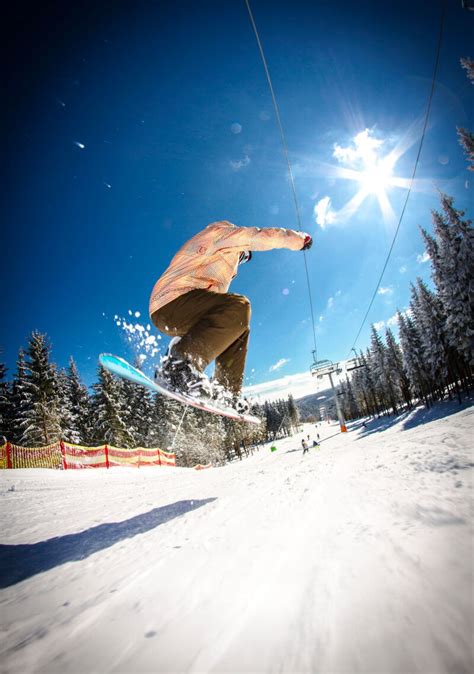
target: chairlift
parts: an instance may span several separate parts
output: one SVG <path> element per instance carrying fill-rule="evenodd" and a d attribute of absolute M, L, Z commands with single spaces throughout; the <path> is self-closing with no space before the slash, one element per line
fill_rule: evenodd
<path fill-rule="evenodd" d="M 352 370 L 357 369 L 364 367 L 364 363 L 362 362 L 360 358 L 356 357 L 346 361 L 346 371 L 348 372 Z"/>

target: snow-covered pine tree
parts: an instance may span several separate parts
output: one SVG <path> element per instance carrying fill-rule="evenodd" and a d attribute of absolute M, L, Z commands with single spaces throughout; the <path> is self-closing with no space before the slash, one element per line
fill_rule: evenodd
<path fill-rule="evenodd" d="M 196 410 L 199 426 L 200 439 L 203 446 L 203 459 L 202 463 L 211 463 L 214 465 L 222 465 L 225 461 L 225 434 L 224 421 L 223 417 Z M 242 436 L 242 442 L 245 442 L 245 431 Z"/>
<path fill-rule="evenodd" d="M 67 373 L 68 383 L 68 395 L 69 409 L 71 417 L 71 425 L 72 431 L 69 438 L 65 436 L 64 439 L 68 440 L 76 444 L 86 445 L 92 441 L 92 412 L 90 396 L 86 387 L 81 381 L 74 359 L 71 356 Z"/>
<path fill-rule="evenodd" d="M 61 433 L 61 417 L 60 402 L 58 392 L 58 375 L 55 367 L 49 360 L 51 348 L 45 335 L 35 331 L 31 335 L 27 351 L 27 359 L 25 365 L 25 374 L 23 383 L 24 391 L 24 403 L 18 423 L 19 440 L 22 445 L 35 446 L 48 445 L 60 439 Z"/>
<path fill-rule="evenodd" d="M 3 438 L 10 439 L 10 427 L 11 405 L 10 398 L 11 394 L 10 387 L 6 379 L 6 368 L 4 364 L 0 362 L 0 445 L 3 444 Z"/>
<path fill-rule="evenodd" d="M 384 408 L 386 409 L 390 406 L 394 415 L 398 413 L 397 405 L 398 393 L 394 381 L 393 374 L 387 363 L 386 347 L 381 337 L 377 332 L 373 324 L 371 327 L 371 347 L 372 371 L 378 399 L 382 402 Z"/>
<path fill-rule="evenodd" d="M 379 414 L 381 410 L 377 396 L 377 389 L 373 369 L 373 364 L 370 351 L 366 348 L 366 353 L 359 356 L 363 367 L 361 371 L 365 390 L 368 398 L 371 409 L 371 414 Z"/>
<path fill-rule="evenodd" d="M 224 433 L 221 419 L 203 411 L 188 407 L 179 433 L 175 445 L 175 450 L 179 465 L 192 466 L 199 464 L 214 463 L 219 463 L 222 457 L 221 452 Z"/>
<path fill-rule="evenodd" d="M 473 318 L 474 312 L 474 285 L 472 270 L 474 262 L 473 239 L 471 221 L 462 219 L 465 213 L 454 208 L 452 198 L 441 194 L 442 212 L 432 211 L 436 240 L 422 229 L 421 231 L 431 258 L 433 279 L 446 316 L 446 333 L 450 344 L 456 349 L 467 366 L 473 364 L 474 338 Z"/>
<path fill-rule="evenodd" d="M 401 349 L 395 338 L 391 329 L 387 328 L 385 333 L 386 349 L 386 360 L 387 366 L 392 373 L 392 377 L 397 384 L 404 401 L 406 405 L 410 408 L 412 404 L 409 380 L 403 366 L 403 358 Z"/>
<path fill-rule="evenodd" d="M 300 425 L 300 420 L 298 408 L 297 408 L 292 394 L 288 394 L 288 413 L 291 427 L 294 432 L 299 430 Z"/>
<path fill-rule="evenodd" d="M 93 385 L 92 407 L 93 431 L 94 444 L 99 445 L 103 443 L 109 443 L 118 447 L 133 447 L 133 436 L 128 429 L 126 419 L 126 403 L 123 392 L 122 381 L 117 379 L 103 367 L 99 365 L 98 374 L 98 382 Z"/>
<path fill-rule="evenodd" d="M 345 388 L 345 395 L 346 415 L 346 419 L 355 419 L 360 417 L 361 415 L 356 399 L 352 382 L 346 373 Z"/>
<path fill-rule="evenodd" d="M 155 400 L 155 417 L 158 418 L 158 425 L 155 430 L 161 436 L 161 444 L 159 446 L 166 451 L 173 451 L 177 456 L 177 461 L 178 465 L 185 465 L 181 463 L 181 442 L 184 437 L 183 423 L 190 408 L 175 400 L 158 395 Z"/>
<path fill-rule="evenodd" d="M 146 441 L 145 446 L 151 448 L 157 448 L 166 449 L 167 446 L 164 435 L 164 427 L 166 422 L 164 400 L 164 396 L 157 394 L 152 394 L 151 401 L 152 405 L 151 416 L 151 421 L 148 430 L 148 435 Z"/>
<path fill-rule="evenodd" d="M 26 362 L 24 349 L 20 349 L 18 355 L 16 371 L 11 385 L 10 410 L 10 427 L 9 429 L 10 435 L 8 439 L 15 444 L 20 444 L 21 432 L 21 423 L 25 415 L 29 405 L 29 397 L 26 388 Z"/>
<path fill-rule="evenodd" d="M 421 278 L 417 278 L 417 286 L 411 285 L 411 306 L 414 321 L 418 328 L 432 386 L 439 389 L 441 396 L 448 383 L 448 370 L 449 350 L 446 332 L 446 317 L 444 313 L 442 304 L 438 296 L 431 292 Z"/>
<path fill-rule="evenodd" d="M 75 433 L 73 416 L 71 409 L 71 403 L 69 393 L 69 384 L 67 372 L 62 369 L 57 372 L 57 392 L 59 403 L 59 408 L 61 431 L 61 438 L 68 442 L 77 443 L 77 437 Z"/>
<path fill-rule="evenodd" d="M 355 371 L 352 375 L 352 386 L 356 403 L 361 416 L 367 416 L 372 413 L 371 406 L 369 399 L 369 395 L 365 383 L 365 375 L 363 371 L 366 365 L 366 361 L 362 351 L 358 357 L 362 366 Z"/>
<path fill-rule="evenodd" d="M 403 357 L 404 367 L 410 382 L 410 387 L 416 397 L 423 400 L 426 406 L 430 405 L 429 397 L 430 387 L 430 381 L 424 356 L 420 335 L 413 320 L 407 315 L 403 315 L 399 310 L 397 316 L 399 327 L 399 334 Z"/>
<path fill-rule="evenodd" d="M 457 130 L 459 141 L 465 152 L 469 164 L 468 169 L 474 172 L 474 134 L 468 130 L 462 127 L 457 127 Z M 474 85 L 474 61 L 469 58 L 461 58 L 460 60 L 463 68 L 467 71 L 467 76 Z"/>
<path fill-rule="evenodd" d="M 153 395 L 148 389 L 125 380 L 123 390 L 126 406 L 126 422 L 129 430 L 133 436 L 135 446 L 150 447 L 149 440 L 150 433 L 154 425 L 155 403 Z M 141 364 L 138 359 L 134 364 L 137 369 L 141 370 Z"/>
<path fill-rule="evenodd" d="M 446 261 L 447 278 L 444 287 L 444 292 L 441 298 L 443 302 L 446 316 L 446 326 L 448 338 L 452 346 L 457 349 L 470 367 L 474 366 L 474 279 L 473 275 L 474 263 L 474 234 L 471 220 L 464 219 L 465 212 L 453 207 L 453 199 L 443 194 L 440 199 L 446 221 L 450 229 L 451 239 L 449 249 L 450 259 Z"/>

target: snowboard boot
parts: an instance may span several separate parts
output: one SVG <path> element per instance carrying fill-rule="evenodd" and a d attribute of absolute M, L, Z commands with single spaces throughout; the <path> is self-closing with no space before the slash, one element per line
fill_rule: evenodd
<path fill-rule="evenodd" d="M 161 380 L 173 390 L 177 392 L 197 398 L 210 399 L 212 396 L 212 387 L 211 383 L 206 375 L 198 370 L 190 361 L 184 358 L 173 354 L 173 347 L 180 338 L 176 338 L 171 341 L 166 355 L 162 360 L 161 367 L 155 371 L 155 379 Z"/>
<path fill-rule="evenodd" d="M 233 407 L 239 414 L 244 415 L 249 413 L 250 407 L 248 401 L 244 398 L 236 394 L 233 398 Z"/>
<path fill-rule="evenodd" d="M 250 407 L 248 402 L 237 394 L 233 393 L 227 389 L 217 381 L 212 381 L 212 398 L 220 407 L 233 409 L 239 414 L 248 414 Z"/>

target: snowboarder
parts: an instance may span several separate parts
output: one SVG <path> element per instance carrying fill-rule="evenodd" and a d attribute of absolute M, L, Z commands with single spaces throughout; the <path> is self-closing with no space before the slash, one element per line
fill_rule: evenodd
<path fill-rule="evenodd" d="M 287 248 L 291 250 L 308 250 L 313 242 L 309 234 L 288 229 L 274 228 L 238 227 L 227 221 L 218 221 L 210 224 L 183 245 L 173 258 L 168 268 L 155 284 L 150 298 L 149 311 L 152 322 L 162 332 L 172 337 L 167 354 L 157 375 L 169 383 L 172 388 L 197 396 L 211 397 L 245 414 L 249 404 L 240 395 L 243 379 L 249 332 L 251 310 L 249 301 L 245 296 L 228 292 L 229 285 L 237 273 L 238 265 L 250 260 L 254 251 L 266 251 L 277 248 Z M 215 359 L 215 370 L 212 384 L 202 371 Z"/>

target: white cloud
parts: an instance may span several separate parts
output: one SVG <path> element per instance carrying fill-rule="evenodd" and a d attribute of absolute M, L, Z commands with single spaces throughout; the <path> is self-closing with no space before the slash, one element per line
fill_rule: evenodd
<path fill-rule="evenodd" d="M 393 287 L 380 287 L 377 294 L 382 295 L 388 295 L 393 294 Z"/>
<path fill-rule="evenodd" d="M 418 255 L 417 257 L 417 261 L 420 265 L 421 264 L 425 263 L 430 260 L 430 258 L 429 254 L 425 251 L 422 255 Z"/>
<path fill-rule="evenodd" d="M 353 139 L 351 143 L 348 147 L 343 147 L 336 143 L 334 146 L 333 156 L 340 162 L 350 165 L 365 164 L 370 165 L 377 161 L 377 151 L 384 142 L 375 138 L 371 135 L 373 131 L 366 128 L 365 130 L 357 134 Z"/>
<path fill-rule="evenodd" d="M 269 368 L 269 372 L 277 371 L 279 369 L 287 363 L 290 362 L 290 359 L 282 358 L 279 360 Z"/>
<path fill-rule="evenodd" d="M 336 212 L 331 209 L 331 199 L 329 196 L 325 196 L 316 203 L 314 207 L 314 212 L 316 223 L 323 227 L 336 221 Z"/>
<path fill-rule="evenodd" d="M 247 155 L 245 155 L 244 158 L 238 161 L 232 161 L 231 159 L 230 164 L 231 168 L 235 171 L 239 171 L 250 163 L 250 157 Z"/>
<path fill-rule="evenodd" d="M 407 271 L 407 267 L 404 265 L 403 265 L 399 268 L 399 272 L 402 274 L 406 273 Z"/>
<path fill-rule="evenodd" d="M 374 323 L 374 327 L 376 331 L 380 331 L 385 325 L 385 323 L 384 321 L 381 321 Z"/>
<path fill-rule="evenodd" d="M 327 309 L 331 309 L 334 303 L 334 299 L 332 296 L 328 298 L 327 305 Z"/>
<path fill-rule="evenodd" d="M 386 321 L 387 325 L 387 326 L 392 327 L 398 328 L 398 312 L 395 314 Z M 412 313 L 410 308 L 400 312 L 403 317 L 411 317 Z"/>

